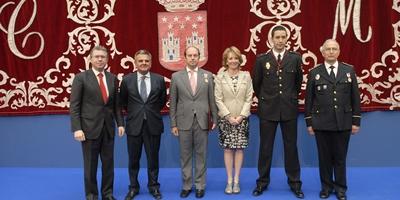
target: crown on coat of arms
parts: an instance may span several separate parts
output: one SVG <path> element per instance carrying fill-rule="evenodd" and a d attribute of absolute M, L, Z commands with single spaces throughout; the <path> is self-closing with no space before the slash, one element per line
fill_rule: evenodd
<path fill-rule="evenodd" d="M 198 9 L 199 5 L 201 5 L 206 0 L 157 0 L 159 3 L 165 7 L 167 11 L 172 12 L 178 12 L 189 11 L 193 11 Z"/>

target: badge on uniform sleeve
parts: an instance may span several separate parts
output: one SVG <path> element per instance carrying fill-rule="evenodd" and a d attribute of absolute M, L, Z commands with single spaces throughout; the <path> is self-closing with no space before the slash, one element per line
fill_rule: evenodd
<path fill-rule="evenodd" d="M 268 71 L 270 68 L 271 67 L 269 62 L 266 62 L 265 66 Z"/>
<path fill-rule="evenodd" d="M 315 79 L 318 80 L 320 79 L 320 75 L 318 74 L 316 74 Z"/>

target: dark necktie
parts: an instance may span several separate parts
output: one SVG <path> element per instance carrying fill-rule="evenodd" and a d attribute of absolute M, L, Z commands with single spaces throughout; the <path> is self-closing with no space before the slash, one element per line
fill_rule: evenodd
<path fill-rule="evenodd" d="M 331 79 L 335 80 L 335 76 L 334 69 L 336 67 L 333 66 L 328 67 L 330 68 L 330 72 L 329 77 L 330 75 Z"/>
<path fill-rule="evenodd" d="M 145 83 L 146 76 L 142 76 L 141 78 L 140 87 L 140 95 L 143 101 L 146 102 L 147 98 L 147 92 L 146 81 Z"/>
<path fill-rule="evenodd" d="M 104 74 L 100 73 L 97 75 L 99 79 L 99 84 L 102 95 L 102 96 L 104 103 L 106 103 L 108 98 L 106 89 L 105 85 L 103 81 L 103 75 Z"/>
<path fill-rule="evenodd" d="M 281 54 L 278 54 L 278 56 L 277 61 L 279 65 L 281 62 Z"/>

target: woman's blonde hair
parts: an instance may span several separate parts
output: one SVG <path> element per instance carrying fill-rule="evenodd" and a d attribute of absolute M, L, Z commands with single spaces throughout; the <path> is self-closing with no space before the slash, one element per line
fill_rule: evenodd
<path fill-rule="evenodd" d="M 227 61 L 229 53 L 231 53 L 239 59 L 239 64 L 240 66 L 243 62 L 243 58 L 242 58 L 240 50 L 236 47 L 235 46 L 231 46 L 231 47 L 226 48 L 223 53 L 222 60 L 222 66 L 225 68 L 227 68 Z"/>

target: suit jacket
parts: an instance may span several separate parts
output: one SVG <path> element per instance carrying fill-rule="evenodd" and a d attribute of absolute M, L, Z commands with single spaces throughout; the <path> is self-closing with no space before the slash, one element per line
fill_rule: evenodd
<path fill-rule="evenodd" d="M 248 117 L 250 114 L 250 109 L 252 101 L 253 93 L 252 81 L 249 72 L 240 71 L 238 75 L 237 88 L 235 93 L 233 82 L 231 78 L 226 71 L 221 71 L 215 78 L 215 96 L 216 102 L 218 109 L 218 113 L 219 117 L 224 117 L 229 114 L 234 117 L 241 115 L 241 116 Z"/>
<path fill-rule="evenodd" d="M 360 126 L 360 97 L 356 75 L 352 66 L 339 62 L 336 79 L 332 79 L 329 75 L 324 64 L 322 64 L 309 71 L 306 91 L 305 106 L 305 117 L 307 126 L 311 126 L 314 130 L 337 131 L 351 130 L 352 125 Z"/>
<path fill-rule="evenodd" d="M 300 92 L 303 75 L 301 67 L 302 64 L 301 57 L 298 53 L 285 50 L 286 52 L 282 59 L 281 65 L 279 65 L 272 51 L 266 53 L 257 57 L 253 69 L 253 87 L 258 99 L 258 114 L 260 119 L 276 121 L 296 119 L 298 114 L 298 96 Z"/>
<path fill-rule="evenodd" d="M 211 72 L 198 68 L 196 93 L 193 96 L 190 84 L 188 74 L 185 67 L 185 69 L 172 74 L 170 90 L 170 113 L 171 127 L 178 127 L 179 130 L 190 130 L 195 114 L 201 129 L 208 129 L 208 120 L 210 115 L 213 123 L 217 123 L 217 109 L 214 94 L 214 86 L 213 75 Z"/>
<path fill-rule="evenodd" d="M 106 71 L 104 72 L 106 79 L 109 94 L 107 103 L 104 103 L 98 81 L 92 69 L 90 69 L 76 75 L 73 81 L 72 86 L 70 100 L 70 106 L 71 126 L 72 132 L 79 130 L 84 131 L 86 139 L 95 139 L 99 137 L 103 128 L 103 124 L 106 126 L 107 130 L 112 137 L 115 135 L 115 120 L 119 126 L 123 126 L 123 120 L 120 108 L 118 104 L 118 80 L 116 76 Z"/>
<path fill-rule="evenodd" d="M 164 130 L 162 118 L 161 111 L 165 104 L 166 100 L 166 88 L 164 78 L 160 75 L 150 72 L 151 89 L 146 102 L 143 101 L 140 95 L 138 87 L 138 72 L 134 72 L 127 75 L 123 77 L 121 84 L 120 93 L 120 100 L 122 108 L 126 109 L 127 113 L 126 124 L 126 134 L 129 135 L 138 136 L 141 132 L 142 127 L 145 113 L 146 117 L 146 123 L 148 124 L 149 132 L 153 135 L 160 135 Z"/>

